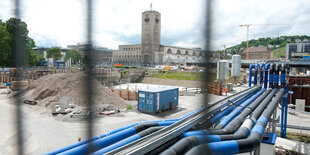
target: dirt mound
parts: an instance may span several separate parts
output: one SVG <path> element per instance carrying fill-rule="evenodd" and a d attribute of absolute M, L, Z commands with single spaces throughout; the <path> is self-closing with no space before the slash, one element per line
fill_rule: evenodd
<path fill-rule="evenodd" d="M 44 76 L 40 78 L 35 81 L 25 89 L 22 92 L 22 98 L 26 100 L 33 100 L 38 101 L 38 105 L 43 106 L 48 106 L 52 102 L 66 102 L 70 104 L 74 104 L 78 107 L 85 108 L 87 104 L 87 100 L 86 98 L 87 92 L 87 88 L 85 88 L 86 84 L 87 77 L 85 73 L 81 72 L 80 73 L 68 74 L 63 73 Z M 113 93 L 108 89 L 103 86 L 100 82 L 93 78 L 91 78 L 93 85 L 94 99 L 95 103 L 94 104 L 95 110 L 99 110 L 100 108 L 109 107 L 115 109 L 121 109 L 127 106 L 126 105 L 125 101 Z"/>

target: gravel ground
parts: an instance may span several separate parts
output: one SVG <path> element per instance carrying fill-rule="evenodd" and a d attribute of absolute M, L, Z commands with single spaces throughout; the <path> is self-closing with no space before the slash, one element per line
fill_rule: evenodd
<path fill-rule="evenodd" d="M 71 121 L 60 121 L 59 116 L 53 116 L 45 113 L 41 113 L 33 110 L 33 106 L 29 105 L 23 105 L 23 124 L 24 142 L 26 150 L 25 151 L 26 154 L 42 154 L 77 142 L 79 138 L 86 139 L 87 123 L 82 119 L 71 119 Z M 136 109 L 122 111 L 118 114 L 107 116 L 101 116 L 96 118 L 94 122 L 94 135 L 98 135 L 114 129 L 142 121 L 155 120 L 160 120 L 173 118 L 177 118 L 200 107 L 203 103 L 204 99 L 204 95 L 200 94 L 196 94 L 196 96 L 179 96 L 179 108 L 169 111 L 165 111 L 159 114 L 152 115 L 138 112 Z M 15 115 L 15 106 L 6 95 L 0 94 L 0 132 L 6 134 L 0 134 L 0 155 L 16 154 L 16 135 L 15 122 L 16 124 Z M 289 114 L 288 119 L 288 124 L 299 125 L 301 124 L 310 126 L 310 116 L 306 114 L 298 114 L 293 115 Z M 227 96 L 208 95 L 208 100 L 214 102 Z M 248 87 L 245 86 L 235 88 L 235 91 L 227 94 L 229 95 L 238 92 Z M 137 102 L 130 101 L 129 103 L 135 106 Z"/>

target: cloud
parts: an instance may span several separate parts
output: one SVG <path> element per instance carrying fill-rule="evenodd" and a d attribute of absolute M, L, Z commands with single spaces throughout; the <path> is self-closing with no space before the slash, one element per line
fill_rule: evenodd
<path fill-rule="evenodd" d="M 161 32 L 161 38 L 162 44 L 187 47 L 203 47 L 205 41 L 205 37 L 203 31 L 206 29 L 204 25 L 205 13 L 205 9 L 204 0 L 155 0 L 116 0 L 110 1 L 94 0 L 92 12 L 93 14 L 93 42 L 97 45 L 115 49 L 122 44 L 139 44 L 141 41 L 141 15 L 143 11 L 150 9 L 150 3 L 153 3 L 153 9 L 159 11 L 162 19 Z M 296 1 L 284 0 L 250 0 L 246 1 L 242 0 L 214 0 L 212 19 L 212 49 L 222 49 L 221 45 L 232 46 L 246 40 L 246 28 L 237 26 L 241 24 L 289 24 L 285 26 L 251 26 L 249 36 L 250 39 L 262 37 L 275 37 L 283 35 L 310 35 L 309 29 L 310 11 L 306 6 L 310 6 L 310 1 L 294 0 Z M 66 47 L 67 45 L 85 42 L 86 19 L 85 0 L 28 0 L 26 1 L 21 1 L 21 9 L 22 19 L 28 24 L 29 34 L 36 42 L 37 46 L 59 46 Z M 9 0 L 0 0 L 0 18 L 6 20 L 13 16 L 13 3 Z"/>

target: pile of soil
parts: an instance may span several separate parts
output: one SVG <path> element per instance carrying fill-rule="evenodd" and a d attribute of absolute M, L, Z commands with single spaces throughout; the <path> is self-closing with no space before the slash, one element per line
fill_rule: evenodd
<path fill-rule="evenodd" d="M 36 80 L 25 89 L 21 93 L 23 100 L 28 100 L 37 101 L 39 106 L 47 107 L 52 102 L 65 102 L 70 104 L 74 104 L 76 107 L 85 108 L 87 107 L 87 90 L 86 86 L 87 80 L 87 75 L 82 72 L 71 74 L 62 73 L 44 76 Z M 93 83 L 93 89 L 92 87 L 93 93 L 94 105 L 95 111 L 99 111 L 101 109 L 108 107 L 111 109 L 121 109 L 126 107 L 126 102 L 108 89 L 103 86 L 100 82 L 95 79 L 91 77 L 90 79 Z M 47 110 L 51 111 L 49 108 Z"/>

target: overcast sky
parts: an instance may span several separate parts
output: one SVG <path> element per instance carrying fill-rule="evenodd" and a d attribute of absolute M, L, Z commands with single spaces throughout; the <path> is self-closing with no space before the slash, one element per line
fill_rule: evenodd
<path fill-rule="evenodd" d="M 108 1 L 102 0 L 94 0 L 93 12 L 94 20 L 93 40 L 95 45 L 103 46 L 113 49 L 118 49 L 118 45 L 125 44 L 140 44 L 141 40 L 141 13 L 146 10 L 150 10 L 150 3 L 153 3 L 153 9 L 160 12 L 162 17 L 161 34 L 161 44 L 186 47 L 203 47 L 204 37 L 202 33 L 204 26 L 205 9 L 204 0 L 112 0 Z M 246 40 L 246 28 L 239 27 L 240 24 L 287 24 L 285 25 L 259 26 L 250 26 L 249 39 L 256 39 L 262 37 L 275 37 L 283 35 L 310 35 L 310 0 L 217 0 L 213 2 L 212 41 L 212 49 L 221 49 L 221 45 L 232 46 Z M 21 19 L 27 23 L 30 37 L 34 39 L 37 46 L 58 46 L 65 47 L 68 45 L 84 42 L 85 34 L 85 0 L 21 0 Z M 0 0 L 0 19 L 6 20 L 13 16 L 13 5 L 12 0 Z"/>

